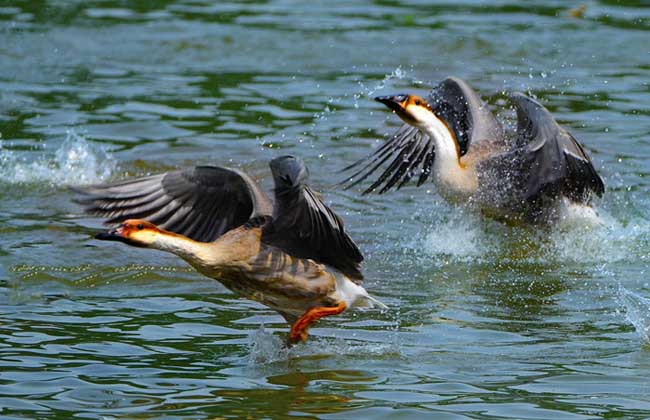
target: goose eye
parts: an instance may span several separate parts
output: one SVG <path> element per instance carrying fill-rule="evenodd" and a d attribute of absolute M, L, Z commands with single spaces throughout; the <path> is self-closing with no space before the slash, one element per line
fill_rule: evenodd
<path fill-rule="evenodd" d="M 420 104 L 421 106 L 421 101 L 418 99 L 415 100 L 415 105 L 419 106 Z"/>
<path fill-rule="evenodd" d="M 138 230 L 142 230 L 144 227 L 142 223 L 141 223 L 137 225 L 137 228 Z"/>

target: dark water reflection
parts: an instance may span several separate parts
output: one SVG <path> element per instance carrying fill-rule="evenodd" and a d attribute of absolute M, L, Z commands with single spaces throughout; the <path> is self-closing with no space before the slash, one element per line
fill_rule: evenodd
<path fill-rule="evenodd" d="M 391 1 L 294 3 L 281 1 L 215 2 L 179 1 L 13 1 L 0 4 L 0 418 L 166 418 L 420 418 L 646 418 L 650 412 L 650 365 L 644 340 L 650 320 L 646 269 L 650 247 L 648 217 L 650 107 L 648 45 L 650 12 L 641 1 L 589 1 L 584 8 L 558 1 L 528 3 L 472 1 L 436 4 Z M 284 153 L 300 154 L 310 166 L 313 183 L 342 215 L 366 255 L 367 288 L 392 308 L 388 313 L 354 312 L 319 323 L 309 344 L 287 351 L 281 344 L 287 329 L 278 315 L 257 304 L 234 297 L 215 282 L 197 276 L 173 256 L 91 240 L 99 221 L 81 215 L 66 187 L 198 164 L 230 165 L 246 170 L 269 186 L 267 160 Z M 597 205 L 604 223 L 600 226 L 573 225 L 548 233 L 508 227 L 474 217 L 444 203 L 432 190 L 408 188 L 387 196 L 367 197 L 333 188 L 339 168 L 371 151 L 399 122 L 371 99 L 377 93 L 421 91 L 450 73 L 465 78 L 507 119 L 513 119 L 505 91 L 520 90 L 536 96 L 584 143 L 605 179 L 609 193 Z"/>

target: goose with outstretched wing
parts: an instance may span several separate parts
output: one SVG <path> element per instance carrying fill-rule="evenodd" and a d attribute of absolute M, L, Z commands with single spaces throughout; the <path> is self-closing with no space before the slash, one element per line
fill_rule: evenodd
<path fill-rule="evenodd" d="M 343 183 L 348 188 L 365 180 L 376 172 L 381 173 L 363 193 L 377 192 L 383 193 L 394 187 L 399 188 L 416 177 L 418 187 L 431 177 L 441 196 L 450 201 L 477 205 L 484 214 L 504 221 L 547 222 L 557 219 L 559 205 L 566 201 L 573 204 L 590 205 L 593 195 L 600 196 L 604 193 L 604 185 L 587 154 L 577 140 L 554 120 L 550 112 L 537 101 L 518 92 L 510 96 L 517 112 L 518 125 L 513 132 L 506 131 L 478 95 L 461 79 L 450 77 L 437 86 L 426 99 L 413 95 L 380 96 L 376 99 L 395 112 L 405 123 L 391 139 L 370 155 L 348 167 L 344 171 L 354 171 Z"/>
<path fill-rule="evenodd" d="M 103 185 L 96 185 L 74 189 L 78 194 L 77 202 L 83 205 L 88 213 L 105 218 L 114 227 L 97 235 L 97 239 L 119 241 L 133 246 L 152 248 L 173 253 L 181 257 L 201 273 L 219 281 L 235 293 L 266 305 L 280 313 L 292 326 L 289 337 L 291 343 L 306 340 L 308 327 L 319 318 L 337 314 L 356 306 L 385 306 L 370 296 L 361 285 L 363 277 L 359 267 L 364 257 L 344 228 L 343 221 L 307 185 L 308 171 L 302 160 L 291 155 L 272 159 L 270 166 L 275 185 L 273 202 L 254 180 L 241 171 L 213 166 L 201 166 Z"/>

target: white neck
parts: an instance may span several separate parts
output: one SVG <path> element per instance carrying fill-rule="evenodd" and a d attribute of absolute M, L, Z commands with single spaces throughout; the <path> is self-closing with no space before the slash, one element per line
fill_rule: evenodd
<path fill-rule="evenodd" d="M 211 244 L 207 243 L 198 242 L 183 236 L 171 233 L 155 233 L 154 240 L 149 247 L 172 253 L 177 255 L 194 266 L 206 264 L 209 260 L 210 252 L 212 249 Z"/>
<path fill-rule="evenodd" d="M 433 140 L 435 145 L 435 161 L 434 165 L 440 164 L 460 167 L 459 162 L 459 157 L 456 140 L 454 138 L 448 127 L 440 120 L 432 115 L 428 118 L 420 125 L 420 129 L 427 133 Z"/>
<path fill-rule="evenodd" d="M 435 157 L 433 167 L 433 179 L 439 189 L 439 191 L 446 199 L 464 199 L 469 197 L 477 188 L 477 178 L 475 172 L 461 165 L 459 151 L 456 139 L 446 124 L 430 113 L 427 118 L 420 124 L 419 128 L 427 134 L 434 141 L 435 149 Z"/>

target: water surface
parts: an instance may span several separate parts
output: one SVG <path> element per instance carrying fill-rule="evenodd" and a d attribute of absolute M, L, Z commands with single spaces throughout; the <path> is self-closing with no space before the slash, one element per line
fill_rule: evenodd
<path fill-rule="evenodd" d="M 460 1 L 434 4 L 412 1 L 323 2 L 85 1 L 29 1 L 0 2 L 0 415 L 4 418 L 135 418 L 200 419 L 231 417 L 423 418 L 645 418 L 650 414 L 649 287 L 646 271 L 650 250 L 649 196 L 650 120 L 650 10 L 633 1 L 586 1 L 586 8 L 570 13 L 567 2 Z M 267 161 L 286 153 L 301 155 L 310 167 L 312 183 L 341 215 L 365 254 L 366 288 L 392 308 L 389 312 L 352 312 L 318 323 L 310 342 L 288 351 L 281 344 L 288 328 L 274 312 L 231 294 L 218 283 L 195 274 L 174 256 L 92 240 L 90 234 L 101 222 L 81 214 L 66 187 L 202 164 L 230 165 L 247 171 L 269 185 Z M 372 151 L 400 122 L 371 98 L 378 94 L 409 91 L 423 92 L 447 75 L 459 75 L 477 89 L 506 119 L 513 118 L 504 92 L 518 89 L 539 98 L 586 147 L 607 184 L 607 195 L 596 203 L 603 225 L 570 224 L 547 233 L 488 222 L 444 203 L 431 188 L 408 188 L 380 197 L 332 188 L 340 168 Z"/>

